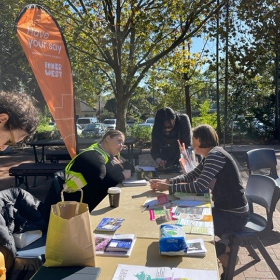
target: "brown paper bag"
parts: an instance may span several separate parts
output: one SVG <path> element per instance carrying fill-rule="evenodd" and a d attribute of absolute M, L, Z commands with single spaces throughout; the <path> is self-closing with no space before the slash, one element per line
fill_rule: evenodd
<path fill-rule="evenodd" d="M 81 202 L 67 201 L 63 201 L 54 205 L 52 204 L 47 235 L 46 248 L 46 261 L 44 265 L 48 267 L 55 266 L 95 266 L 95 245 L 93 231 L 91 225 L 88 205 Z M 63 194 L 61 199 L 63 200 Z"/>

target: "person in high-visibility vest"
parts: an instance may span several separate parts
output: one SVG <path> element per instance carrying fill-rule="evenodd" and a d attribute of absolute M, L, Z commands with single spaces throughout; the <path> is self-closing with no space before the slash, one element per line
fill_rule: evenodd
<path fill-rule="evenodd" d="M 68 193 L 64 193 L 65 200 L 74 200 L 79 201 L 80 197 L 80 192 L 76 190 L 83 188 L 83 202 L 88 204 L 90 211 L 96 207 L 103 199 L 107 194 L 108 188 L 115 186 L 122 181 L 131 177 L 131 174 L 134 170 L 134 166 L 127 162 L 123 161 L 119 155 L 125 140 L 125 136 L 121 131 L 115 130 L 108 130 L 99 142 L 92 145 L 72 159 L 65 169 L 65 181 L 64 188 Z M 60 201 L 60 194 L 56 196 L 57 201 L 54 200 L 54 192 L 51 187 L 45 202 L 47 204 L 48 198 L 53 199 L 49 203 L 53 204 Z"/>

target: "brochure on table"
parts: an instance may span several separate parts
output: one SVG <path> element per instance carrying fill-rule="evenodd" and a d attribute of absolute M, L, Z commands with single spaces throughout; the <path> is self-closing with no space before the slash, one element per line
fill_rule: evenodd
<path fill-rule="evenodd" d="M 109 256 L 124 257 L 128 257 L 130 256 L 136 241 L 136 238 L 134 234 L 119 234 L 111 235 L 99 234 L 95 234 L 95 245 L 96 255 Z"/>
<path fill-rule="evenodd" d="M 112 280 L 137 280 L 142 279 L 165 280 L 186 280 L 184 279 L 193 280 L 218 280 L 218 276 L 217 271 L 211 270 L 206 270 L 184 269 L 179 268 L 159 267 L 150 267 L 131 265 L 127 265 L 119 264 L 115 272 L 114 276 Z"/>
<path fill-rule="evenodd" d="M 185 254 L 186 256 L 191 257 L 201 257 L 205 256 L 207 251 L 203 240 L 201 239 L 188 239 L 190 240 L 186 240 L 187 246 L 188 248 L 186 253 Z"/>
<path fill-rule="evenodd" d="M 113 232 L 117 230 L 121 225 L 121 223 L 125 220 L 122 218 L 106 218 L 104 217 L 98 225 L 96 229 L 94 230 L 99 231 L 108 231 Z"/>

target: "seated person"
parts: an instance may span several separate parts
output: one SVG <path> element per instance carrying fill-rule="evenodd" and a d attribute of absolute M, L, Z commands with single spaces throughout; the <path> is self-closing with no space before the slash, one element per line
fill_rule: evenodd
<path fill-rule="evenodd" d="M 233 158 L 223 148 L 219 147 L 219 140 L 215 130 L 210 125 L 200 125 L 193 129 L 193 147 L 196 153 L 202 156 L 202 160 L 194 170 L 188 173 L 173 178 L 160 180 L 158 179 L 150 180 L 151 189 L 161 191 L 169 190 L 169 193 L 172 194 L 177 191 L 191 193 L 202 193 L 210 189 L 212 193 L 212 199 L 214 203 L 212 211 L 215 235 L 220 237 L 224 234 L 236 232 L 240 231 L 246 224 L 249 218 L 249 208 L 239 171 L 237 166 Z M 217 255 L 225 268 L 227 265 L 229 254 L 226 254 L 226 249 L 231 250 L 224 245 L 217 250 Z"/>
<path fill-rule="evenodd" d="M 134 172 L 134 166 L 128 162 L 124 162 L 119 155 L 125 141 L 125 137 L 123 133 L 117 130 L 108 130 L 99 142 L 92 145 L 72 159 L 65 169 L 66 183 L 69 189 L 77 190 L 77 185 L 82 181 L 84 185 L 82 188 L 83 192 L 83 202 L 87 204 L 91 212 L 103 199 L 107 194 L 108 188 L 112 187 L 131 177 L 131 173 Z M 61 201 L 60 193 L 62 188 L 58 189 L 53 185 L 52 185 L 45 201 L 46 207 Z M 64 193 L 65 200 L 71 200 L 80 201 L 80 192 L 74 192 L 72 193 Z M 75 171 L 79 175 L 70 174 Z"/>
<path fill-rule="evenodd" d="M 178 140 L 188 148 L 191 144 L 191 126 L 189 118 L 186 114 L 178 114 L 174 112 L 171 108 L 167 107 L 157 111 L 153 128 L 152 133 L 152 141 L 151 154 L 153 158 L 159 166 L 163 168 L 172 166 L 179 165 L 180 153 L 179 145 Z"/>
<path fill-rule="evenodd" d="M 22 140 L 35 131 L 39 121 L 37 109 L 34 107 L 32 99 L 28 95 L 24 93 L 16 93 L 0 91 L 0 151 L 4 151 L 9 145 L 14 145 L 18 142 Z"/>
<path fill-rule="evenodd" d="M 6 190 L 0 191 L 0 207 L 1 211 L 0 218 L 0 250 L 3 254 L 5 259 L 5 265 L 8 273 L 13 266 L 15 256 L 17 252 L 14 239 L 12 234 L 16 232 L 23 232 L 33 230 L 38 230 L 47 231 L 47 224 L 43 217 L 43 212 L 42 203 L 28 192 L 20 188 L 11 188 Z"/>
<path fill-rule="evenodd" d="M 12 188 L 0 192 L 0 207 L 1 211 L 0 220 L 0 252 L 4 255 L 7 272 L 9 272 L 12 267 L 16 253 L 16 249 L 12 233 L 19 231 L 21 232 L 36 229 L 46 229 L 46 224 L 43 219 L 42 214 L 38 211 L 40 202 L 29 193 L 19 188 Z M 33 103 L 33 99 L 25 93 L 8 92 L 0 91 L 0 151 L 4 151 L 9 145 L 13 145 L 25 139 L 26 137 L 34 132 L 39 122 L 38 112 Z"/>

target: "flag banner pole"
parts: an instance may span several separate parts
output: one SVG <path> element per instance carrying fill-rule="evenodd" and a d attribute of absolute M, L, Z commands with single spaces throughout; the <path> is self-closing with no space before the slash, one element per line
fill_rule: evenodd
<path fill-rule="evenodd" d="M 17 36 L 24 51 L 38 83 L 50 111 L 57 125 L 69 153 L 72 157 L 76 155 L 77 143 L 74 103 L 73 76 L 66 43 L 62 33 L 58 24 L 51 14 L 41 5 L 31 4 L 24 7 L 17 19 L 15 25 Z"/>

